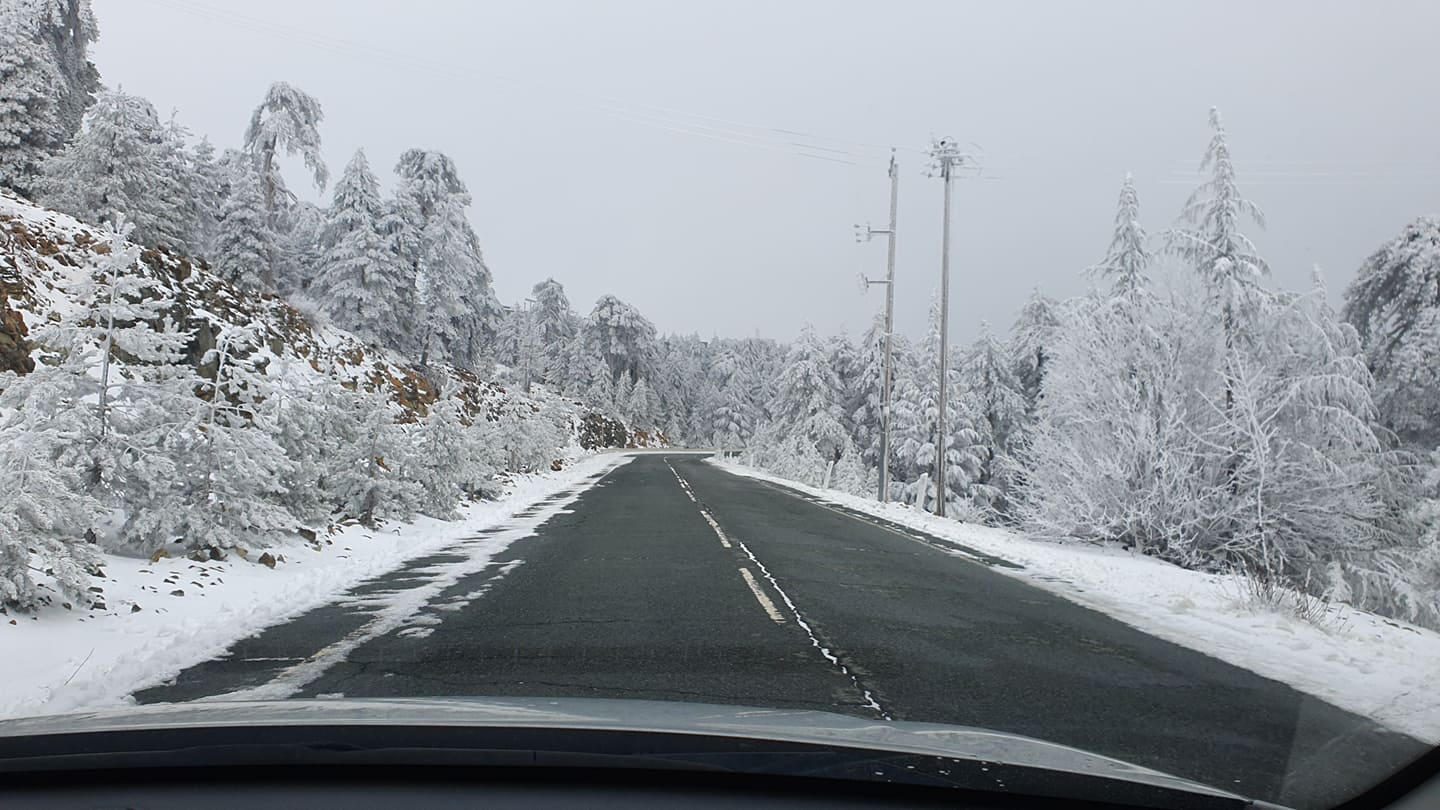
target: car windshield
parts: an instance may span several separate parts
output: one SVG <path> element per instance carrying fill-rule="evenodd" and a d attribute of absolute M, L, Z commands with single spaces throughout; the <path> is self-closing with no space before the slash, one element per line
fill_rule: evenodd
<path fill-rule="evenodd" d="M 541 699 L 577 717 L 663 728 L 716 723 L 884 746 L 903 735 L 973 753 L 992 743 L 1039 766 L 1076 757 L 1288 806 L 1329 807 L 1372 788 L 1440 743 L 1440 119 L 1434 100 L 1440 5 L 1412 3 L 609 2 L 0 0 L 0 723 L 21 718 L 172 717 L 177 709 L 248 701 L 247 723 L 323 698 L 361 719 L 375 700 L 496 701 L 486 715 L 523 723 Z"/>

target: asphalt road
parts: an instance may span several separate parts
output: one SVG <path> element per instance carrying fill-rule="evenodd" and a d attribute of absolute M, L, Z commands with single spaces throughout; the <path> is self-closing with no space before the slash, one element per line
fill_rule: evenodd
<path fill-rule="evenodd" d="M 423 587 L 443 566 L 465 560 L 464 546 L 430 555 L 356 589 L 339 601 L 237 643 L 225 657 L 196 666 L 169 683 L 137 693 L 140 702 L 178 701 L 223 694 L 371 697 L 472 696 L 551 696 L 631 698 L 815 709 L 872 717 L 968 725 L 1018 733 L 1090 750 L 1271 801 L 1313 807 L 1370 784 L 1424 751 L 1422 744 L 1266 678 L 1151 636 L 994 570 L 1001 560 L 948 552 L 942 540 L 897 531 L 769 484 L 729 474 L 690 455 L 642 455 L 612 472 L 480 569 L 434 590 L 396 627 L 376 622 L 376 602 Z"/>

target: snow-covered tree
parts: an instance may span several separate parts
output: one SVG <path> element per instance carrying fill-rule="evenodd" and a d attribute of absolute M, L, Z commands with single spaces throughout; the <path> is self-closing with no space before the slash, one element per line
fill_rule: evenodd
<path fill-rule="evenodd" d="M 642 378 L 651 370 L 655 345 L 656 329 L 636 308 L 612 295 L 605 295 L 598 299 L 585 324 L 588 339 L 607 363 L 613 379 L 618 380 L 625 374 Z"/>
<path fill-rule="evenodd" d="M 991 334 L 988 323 L 982 322 L 980 332 L 974 343 L 961 359 L 961 400 L 969 406 L 967 410 L 977 418 L 972 425 L 979 435 L 976 451 L 979 455 L 979 466 L 972 484 L 972 496 L 979 505 L 1004 515 L 1009 512 L 1008 493 L 1010 486 L 1005 474 L 1005 459 L 1009 456 L 1012 440 L 1026 420 L 1027 402 L 1018 379 L 1014 375 L 1006 348 Z"/>
<path fill-rule="evenodd" d="M 650 430 L 656 427 L 659 416 L 658 400 L 646 380 L 642 378 L 635 382 L 629 394 L 628 406 L 627 410 L 635 427 Z"/>
<path fill-rule="evenodd" d="M 316 188 L 322 191 L 328 179 L 328 170 L 323 160 L 319 127 L 324 117 L 321 105 L 313 97 L 285 82 L 275 82 L 269 88 L 264 99 L 253 112 L 244 136 L 244 151 L 253 161 L 261 186 L 266 212 L 273 212 L 294 197 L 284 183 L 277 160 L 282 155 L 300 155 L 310 172 Z"/>
<path fill-rule="evenodd" d="M 405 332 L 404 318 L 412 290 L 410 282 L 381 229 L 385 211 L 377 179 L 370 169 L 363 150 L 357 150 L 336 184 L 332 203 L 327 212 L 321 240 L 322 251 L 319 269 L 311 292 L 332 320 L 341 327 L 388 345 L 395 345 L 397 337 Z"/>
<path fill-rule="evenodd" d="M 433 355 L 463 366 L 475 366 L 493 339 L 503 310 L 493 293 L 490 271 L 483 261 L 479 242 L 464 213 L 472 200 L 452 161 L 443 153 L 413 148 L 402 154 L 396 167 L 398 179 L 392 233 L 399 254 L 414 279 L 417 305 L 414 347 L 423 364 Z"/>
<path fill-rule="evenodd" d="M 90 571 L 99 559 L 84 535 L 98 520 L 102 508 L 78 468 L 66 462 L 74 441 L 72 418 L 80 403 L 75 377 L 64 370 L 43 366 L 22 378 L 9 371 L 0 376 L 0 473 L 6 482 L 6 496 L 0 499 L 0 606 L 34 609 L 43 597 L 34 573 L 50 570 L 62 597 L 87 605 L 89 600 Z"/>
<path fill-rule="evenodd" d="M 580 319 L 572 309 L 561 283 L 551 277 L 534 285 L 531 295 L 535 302 L 534 316 L 539 335 L 541 359 L 539 377 L 548 383 L 555 383 L 564 376 L 563 368 L 567 346 L 580 329 Z"/>
<path fill-rule="evenodd" d="M 1226 347 L 1233 346 L 1237 338 L 1249 329 L 1248 316 L 1259 302 L 1256 292 L 1269 269 L 1252 242 L 1240 229 L 1242 220 L 1247 217 L 1263 228 L 1266 220 L 1260 208 L 1240 193 L 1228 143 L 1228 135 L 1217 109 L 1211 108 L 1210 119 L 1213 135 L 1200 165 L 1201 172 L 1208 171 L 1212 175 L 1187 198 L 1181 217 L 1189 226 L 1168 230 L 1166 238 L 1170 251 L 1192 264 L 1207 286 L 1220 312 L 1221 325 Z"/>
<path fill-rule="evenodd" d="M 1031 531 L 1042 536 L 1113 541 L 1179 559 L 1191 539 L 1215 528 L 1209 509 L 1215 496 L 1211 482 L 1199 473 L 1198 414 L 1213 422 L 1198 390 L 1214 367 L 1210 341 L 1196 339 L 1194 322 L 1156 300 L 1137 323 L 1121 299 L 1082 298 L 1069 301 L 1058 312 L 1061 322 L 1035 420 L 1018 451 L 1023 461 L 1020 513 Z"/>
<path fill-rule="evenodd" d="M 939 367 L 939 335 L 940 303 L 937 295 L 932 297 L 926 337 L 904 364 L 897 366 L 892 435 L 892 497 L 915 505 L 928 511 L 934 511 L 935 486 L 934 471 L 939 440 L 938 432 L 940 380 Z M 963 517 L 980 517 L 978 511 L 971 508 L 976 493 L 974 487 L 984 457 L 982 439 L 975 426 L 978 418 L 974 411 L 973 400 L 963 395 L 959 370 L 952 363 L 946 379 L 946 513 Z M 959 356 L 952 348 L 951 357 Z"/>
<path fill-rule="evenodd" d="M 255 356 L 261 346 L 254 328 L 228 325 L 216 336 L 215 347 L 202 362 L 216 369 L 205 391 L 207 401 L 202 411 L 202 438 L 196 456 L 188 460 L 190 467 L 181 501 L 188 524 L 187 545 L 191 548 L 227 549 L 252 544 L 264 545 L 294 523 L 280 504 L 284 494 L 281 485 L 291 464 L 276 439 L 275 408 L 269 405 L 274 387 L 264 369 L 256 366 Z"/>
<path fill-rule="evenodd" d="M 79 128 L 82 116 L 100 87 L 98 74 L 88 56 L 88 48 L 98 33 L 88 0 L 8 0 L 0 5 L 0 183 L 26 195 L 34 192 L 31 183 L 44 159 L 59 150 Z"/>
<path fill-rule="evenodd" d="M 879 468 L 881 437 L 884 420 L 883 406 L 886 338 L 884 313 L 878 313 L 862 338 L 856 352 L 854 373 L 851 383 L 850 399 L 847 403 L 853 443 L 860 455 L 863 465 Z"/>
<path fill-rule="evenodd" d="M 234 164 L 228 177 L 229 191 L 220 210 L 217 235 L 212 250 L 214 267 L 223 278 L 246 289 L 258 291 L 266 288 L 266 275 L 269 271 L 277 237 L 265 213 L 260 179 L 247 163 Z"/>
<path fill-rule="evenodd" d="M 197 255 L 210 256 L 217 236 L 224 190 L 228 189 L 229 185 L 224 166 L 216 159 L 214 147 L 206 137 L 202 137 L 189 148 L 188 163 L 191 169 L 191 203 L 194 209 L 195 243 L 194 250 Z"/>
<path fill-rule="evenodd" d="M 1036 288 L 1030 295 L 1018 314 L 1012 326 L 1009 350 L 1013 358 L 1013 374 L 1024 398 L 1027 419 L 1033 417 L 1050 360 L 1050 346 L 1057 338 L 1058 321 L 1055 311 L 1056 303 Z"/>
<path fill-rule="evenodd" d="M 32 182 L 44 160 L 63 143 L 59 130 L 58 114 L 53 94 L 59 80 L 58 73 L 42 44 L 29 33 L 17 7 L 6 4 L 0 7 L 0 184 L 23 194 L 33 193 Z"/>
<path fill-rule="evenodd" d="M 1097 264 L 1087 269 L 1089 273 L 1109 283 L 1112 294 L 1125 297 L 1141 294 L 1147 289 L 1149 282 L 1148 271 L 1152 256 L 1147 247 L 1148 237 L 1139 220 L 1139 203 L 1132 176 L 1127 173 L 1119 197 L 1112 238 L 1104 258 Z M 1228 166 L 1228 149 L 1222 143 L 1219 149 L 1225 149 L 1226 172 L 1232 171 Z M 1223 159 L 1217 151 L 1214 161 Z"/>
<path fill-rule="evenodd" d="M 1376 397 L 1384 422 L 1407 440 L 1429 450 L 1440 445 L 1440 341 L 1440 217 L 1420 217 L 1368 258 L 1345 294 L 1344 318 L 1357 329 L 1366 349 L 1367 361 L 1377 381 Z"/>
<path fill-rule="evenodd" d="M 849 435 L 844 425 L 841 381 L 832 366 L 829 349 L 810 325 L 806 324 L 788 353 L 778 381 L 779 390 L 774 410 L 774 422 L 783 436 L 803 440 L 812 450 L 804 455 L 821 459 L 827 466 L 836 462 L 850 449 Z"/>
<path fill-rule="evenodd" d="M 294 196 L 285 185 L 277 158 L 283 155 L 300 155 L 310 172 L 316 188 L 323 191 L 328 179 L 328 172 L 320 152 L 321 140 L 318 128 L 324 117 L 319 101 L 285 82 L 275 82 L 270 86 L 262 103 L 254 110 L 244 136 L 244 153 L 249 157 L 258 183 L 263 213 L 270 228 L 278 233 L 287 232 L 279 212 L 294 203 Z M 263 289 L 276 290 L 281 257 L 273 250 L 278 244 L 272 247 L 267 268 L 262 277 Z"/>
<path fill-rule="evenodd" d="M 102 92 L 85 116 L 80 130 L 62 152 L 46 161 L 35 184 L 41 192 L 41 202 L 95 224 L 120 212 L 136 227 L 131 238 L 145 246 L 165 245 L 187 253 L 200 249 L 193 172 L 185 153 L 184 130 L 172 121 L 168 126 L 161 123 L 151 103 L 140 97 L 117 92 Z"/>

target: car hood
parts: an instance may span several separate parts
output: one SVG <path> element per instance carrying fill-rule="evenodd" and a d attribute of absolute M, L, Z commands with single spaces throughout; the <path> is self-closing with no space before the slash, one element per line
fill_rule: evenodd
<path fill-rule="evenodd" d="M 878 721 L 824 712 L 655 701 L 572 698 L 336 699 L 271 701 L 203 701 L 133 707 L 119 710 L 0 720 L 0 737 L 211 727 L 294 726 L 375 726 L 520 728 L 669 733 L 815 744 L 950 758 L 1108 778 L 1224 798 L 1241 799 L 1236 795 L 1165 773 L 1068 746 L 1020 735 L 980 728 L 902 721 Z"/>

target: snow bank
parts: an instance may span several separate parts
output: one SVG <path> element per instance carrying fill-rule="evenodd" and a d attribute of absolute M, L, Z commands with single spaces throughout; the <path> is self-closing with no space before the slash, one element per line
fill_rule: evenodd
<path fill-rule="evenodd" d="M 372 530 L 355 524 L 321 540 L 324 549 L 317 552 L 302 544 L 273 550 L 286 558 L 272 569 L 256 563 L 261 551 L 251 552 L 250 561 L 197 562 L 183 558 L 150 561 L 106 554 L 100 579 L 106 609 L 70 612 L 57 604 L 31 615 L 0 616 L 0 655 L 4 661 L 3 691 L 0 695 L 0 718 L 125 706 L 132 691 L 159 682 L 196 663 L 216 657 L 236 641 L 330 601 L 349 588 L 409 560 L 503 522 L 522 509 L 628 461 L 628 455 L 607 453 L 582 458 L 560 472 L 517 477 L 499 500 L 463 505 L 459 520 L 447 521 L 425 518 Z M 493 556 L 514 538 L 508 534 L 485 552 Z"/>
<path fill-rule="evenodd" d="M 1440 692 L 1434 685 L 1440 674 L 1440 633 L 1341 605 L 1332 605 L 1326 618 L 1317 624 L 1287 614 L 1253 609 L 1244 599 L 1241 583 L 1233 577 L 1190 571 L 1157 559 L 1117 549 L 1081 544 L 1061 544 L 1030 539 L 1016 532 L 940 518 L 899 504 L 883 504 L 858 496 L 804 485 L 736 464 L 710 461 L 735 474 L 781 484 L 843 507 L 885 519 L 1023 566 L 1012 570 L 997 566 L 994 570 L 1016 577 L 1114 617 L 1149 634 L 1196 650 L 1277 681 L 1432 745 L 1440 743 Z"/>

